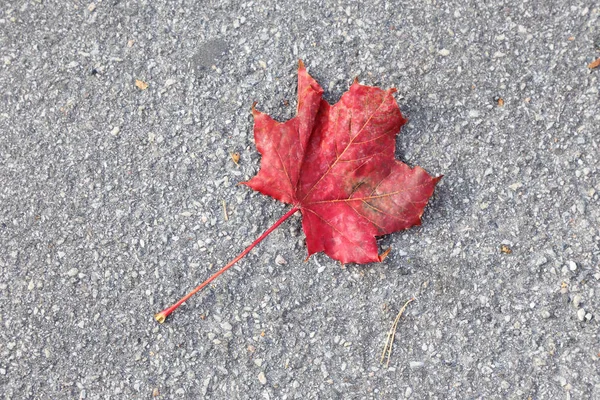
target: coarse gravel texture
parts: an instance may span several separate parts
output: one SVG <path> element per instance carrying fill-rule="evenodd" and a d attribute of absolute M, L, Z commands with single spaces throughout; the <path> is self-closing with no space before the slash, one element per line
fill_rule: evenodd
<path fill-rule="evenodd" d="M 600 399 L 600 147 L 599 71 L 586 66 L 600 55 L 600 10 L 596 1 L 528 0 L 274 2 L 266 1 L 119 0 L 87 1 L 8 0 L 0 3 L 0 394 L 6 399 L 399 399 Z M 237 184 L 257 173 L 260 157 L 253 144 L 250 104 L 284 121 L 295 114 L 296 64 L 300 57 L 324 88 L 327 101 L 336 102 L 357 75 L 363 84 L 398 88 L 396 98 L 410 121 L 398 137 L 398 159 L 444 176 L 425 212 L 423 226 L 381 238 L 381 247 L 394 249 L 382 264 L 343 267 L 320 253 L 307 261 L 299 216 L 289 219 L 233 269 L 159 325 L 152 317 L 231 259 L 287 210 L 286 206 Z M 400 307 L 415 295 L 399 323 L 389 368 L 378 361 L 387 333 Z M 231 161 L 231 152 L 240 152 L 239 167 Z M 149 84 L 145 91 L 136 87 L 136 79 Z"/>

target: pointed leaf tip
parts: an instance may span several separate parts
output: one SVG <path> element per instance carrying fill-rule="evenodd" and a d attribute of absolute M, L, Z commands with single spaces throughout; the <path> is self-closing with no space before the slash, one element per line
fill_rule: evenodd
<path fill-rule="evenodd" d="M 299 59 L 298 62 L 298 69 L 300 70 L 305 69 L 305 65 L 301 59 Z"/>
<path fill-rule="evenodd" d="M 387 257 L 388 256 L 392 249 L 391 247 L 386 250 L 380 255 L 378 255 L 379 261 L 380 262 L 384 261 Z"/>

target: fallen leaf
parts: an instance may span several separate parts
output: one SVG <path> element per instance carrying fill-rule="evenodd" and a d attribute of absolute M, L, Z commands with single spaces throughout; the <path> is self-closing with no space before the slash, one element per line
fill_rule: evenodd
<path fill-rule="evenodd" d="M 393 96 L 395 89 L 383 90 L 376 87 L 364 86 L 355 81 L 336 105 L 331 105 L 322 99 L 323 90 L 300 62 L 298 72 L 298 115 L 283 124 L 252 107 L 255 123 L 254 132 L 257 149 L 262 155 L 260 172 L 245 185 L 301 210 L 303 216 L 302 223 L 309 255 L 322 251 L 343 263 L 365 263 L 381 261 L 375 238 L 420 224 L 423 211 L 440 177 L 433 178 L 419 166 L 412 168 L 394 158 L 396 136 L 405 121 Z"/>
<path fill-rule="evenodd" d="M 500 249 L 502 253 L 507 254 L 511 254 L 512 252 L 511 248 L 508 246 L 504 244 L 502 244 Z"/>
<path fill-rule="evenodd" d="M 135 85 L 135 86 L 139 88 L 141 90 L 145 90 L 148 88 L 149 84 L 141 80 L 137 79 L 136 78 Z"/>
<path fill-rule="evenodd" d="M 153 397 L 157 397 L 161 394 L 160 393 L 158 388 L 154 388 L 152 394 Z"/>
<path fill-rule="evenodd" d="M 600 66 L 600 58 L 597 59 L 589 64 L 588 67 L 590 69 L 594 69 Z"/>
<path fill-rule="evenodd" d="M 421 224 L 421 216 L 441 176 L 433 178 L 421 166 L 412 168 L 394 158 L 396 136 L 405 120 L 393 96 L 394 89 L 384 90 L 354 82 L 338 103 L 332 106 L 322 99 L 323 89 L 307 72 L 301 60 L 298 69 L 298 104 L 296 117 L 282 124 L 253 107 L 255 144 L 262 155 L 260 172 L 249 181 L 242 183 L 293 207 L 287 212 L 241 253 L 174 304 L 154 316 L 160 324 L 176 309 L 239 261 L 275 229 L 299 210 L 302 214 L 302 222 L 309 256 L 322 251 L 343 264 L 381 262 L 389 253 L 390 249 L 379 255 L 376 237 Z"/>
<path fill-rule="evenodd" d="M 135 42 L 135 40 L 131 39 L 129 41 L 128 39 L 127 46 L 129 47 L 133 47 L 133 46 Z"/>
<path fill-rule="evenodd" d="M 239 165 L 240 155 L 239 153 L 235 152 L 233 153 L 231 153 L 231 158 L 233 162 L 237 165 Z"/>

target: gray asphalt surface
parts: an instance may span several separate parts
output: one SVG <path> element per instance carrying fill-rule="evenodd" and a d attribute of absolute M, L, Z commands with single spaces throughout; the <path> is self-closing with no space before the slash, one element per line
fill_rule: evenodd
<path fill-rule="evenodd" d="M 198 399 L 566 399 L 600 399 L 600 206 L 600 123 L 599 70 L 590 71 L 586 65 L 600 56 L 600 10 L 596 1 L 509 0 L 328 2 L 208 1 L 15 1 L 0 4 L 0 391 L 4 399 Z M 394 248 L 383 264 L 344 267 L 321 254 L 306 261 L 299 216 L 291 218 L 232 270 L 186 304 L 161 326 L 152 317 L 232 258 L 285 212 L 287 207 L 237 184 L 256 174 L 260 159 L 253 143 L 250 104 L 284 121 L 295 113 L 296 64 L 300 57 L 324 88 L 327 101 L 336 102 L 357 75 L 364 84 L 398 88 L 397 99 L 409 120 L 398 139 L 398 158 L 444 177 L 425 213 L 422 227 L 381 238 L 382 248 Z M 415 295 L 399 325 L 390 366 L 380 365 L 379 354 L 398 309 Z M 239 168 L 231 161 L 230 152 L 241 153 Z M 136 78 L 149 84 L 146 90 L 136 88 Z"/>

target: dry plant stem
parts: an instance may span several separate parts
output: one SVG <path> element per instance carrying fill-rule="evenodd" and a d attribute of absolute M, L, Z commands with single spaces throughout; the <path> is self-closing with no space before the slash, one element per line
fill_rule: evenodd
<path fill-rule="evenodd" d="M 223 209 L 224 219 L 226 221 L 228 221 L 228 216 L 227 211 L 226 204 L 225 200 L 222 200 L 222 205 Z"/>
<path fill-rule="evenodd" d="M 399 322 L 400 318 L 408 305 L 415 300 L 414 296 L 413 298 L 409 299 L 400 310 L 397 315 L 392 326 L 388 332 L 386 341 L 381 357 L 380 363 L 383 363 L 387 352 L 387 358 L 386 367 L 389 367 L 389 364 L 394 340 L 398 322 Z"/>
<path fill-rule="evenodd" d="M 163 323 L 168 316 L 182 304 L 195 294 L 206 286 L 236 263 L 247 254 L 259 243 L 274 230 L 292 215 L 300 209 L 295 207 L 294 207 L 284 215 L 277 221 L 258 238 L 233 260 L 210 277 L 190 292 L 183 297 L 177 302 L 154 316 L 159 323 Z"/>

